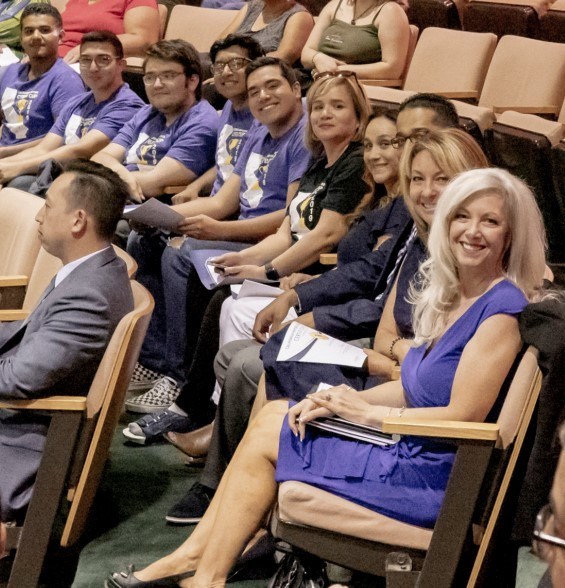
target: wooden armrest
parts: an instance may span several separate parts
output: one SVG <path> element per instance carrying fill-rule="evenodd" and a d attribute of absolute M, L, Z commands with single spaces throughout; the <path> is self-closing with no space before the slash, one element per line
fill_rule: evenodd
<path fill-rule="evenodd" d="M 325 265 L 336 265 L 337 263 L 337 253 L 324 253 L 320 254 L 319 259 L 320 264 Z"/>
<path fill-rule="evenodd" d="M 69 411 L 81 412 L 86 410 L 86 397 L 66 396 L 51 396 L 51 397 L 32 399 L 20 400 L 0 400 L 0 408 L 19 410 L 46 410 Z"/>
<path fill-rule="evenodd" d="M 3 309 L 5 310 L 0 310 L 0 322 L 10 322 L 20 320 L 25 320 L 29 315 L 29 311 L 19 310 L 9 310 Z"/>
<path fill-rule="evenodd" d="M 16 275 L 14 276 L 0 276 L 0 288 L 15 287 L 27 286 L 29 279 L 26 275 Z"/>
<path fill-rule="evenodd" d="M 404 417 L 398 418 L 387 418 L 383 420 L 382 427 L 383 432 L 394 434 L 461 439 L 471 439 L 489 441 L 497 441 L 499 433 L 499 428 L 497 424 L 438 420 L 432 420 L 412 419 Z"/>
<path fill-rule="evenodd" d="M 504 112 L 510 110 L 520 113 L 529 114 L 558 114 L 560 107 L 558 106 L 545 106 L 547 107 L 535 106 L 493 106 L 492 109 L 495 114 L 503 113 Z"/>
<path fill-rule="evenodd" d="M 450 91 L 446 92 L 442 91 L 437 93 L 444 97 L 448 99 L 479 99 L 479 91 Z"/>
<path fill-rule="evenodd" d="M 172 186 L 166 186 L 164 189 L 164 194 L 173 195 L 174 195 L 184 190 L 187 186 L 188 185 L 174 185 Z"/>
<path fill-rule="evenodd" d="M 368 86 L 389 87 L 400 88 L 403 84 L 403 80 L 399 79 L 359 79 L 360 84 Z"/>

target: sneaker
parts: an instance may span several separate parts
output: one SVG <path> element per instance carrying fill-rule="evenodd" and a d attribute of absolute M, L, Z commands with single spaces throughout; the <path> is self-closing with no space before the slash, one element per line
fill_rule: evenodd
<path fill-rule="evenodd" d="M 154 386 L 156 382 L 164 376 L 161 374 L 143 366 L 138 362 L 137 362 L 131 379 L 127 391 L 139 393 L 148 390 Z"/>
<path fill-rule="evenodd" d="M 178 525 L 186 525 L 196 523 L 200 521 L 207 509 L 216 491 L 196 482 L 182 499 L 170 509 L 165 518 L 167 522 Z"/>
<path fill-rule="evenodd" d="M 125 404 L 126 410 L 136 413 L 147 414 L 160 412 L 164 409 L 168 408 L 173 404 L 180 393 L 180 389 L 175 380 L 164 375 L 162 378 L 158 379 L 151 389 L 143 394 L 134 397 L 127 400 Z"/>
<path fill-rule="evenodd" d="M 130 441 L 139 444 L 144 445 L 161 438 L 162 434 L 168 432 L 182 433 L 191 431 L 194 427 L 193 423 L 189 417 L 178 414 L 167 409 L 155 414 L 149 414 L 136 421 L 129 424 L 123 431 L 123 435 Z"/>

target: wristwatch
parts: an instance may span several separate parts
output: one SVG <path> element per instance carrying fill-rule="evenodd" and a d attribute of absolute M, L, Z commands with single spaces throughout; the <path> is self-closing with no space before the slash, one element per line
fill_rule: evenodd
<path fill-rule="evenodd" d="M 275 281 L 279 281 L 280 277 L 279 273 L 270 262 L 269 262 L 264 265 L 264 266 L 266 277 L 268 280 Z"/>

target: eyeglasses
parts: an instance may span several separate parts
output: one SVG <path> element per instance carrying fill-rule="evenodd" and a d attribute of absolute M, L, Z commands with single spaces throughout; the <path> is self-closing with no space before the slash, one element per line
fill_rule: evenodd
<path fill-rule="evenodd" d="M 151 86 L 155 84 L 158 78 L 162 83 L 168 83 L 172 82 L 179 76 L 184 74 L 184 72 L 166 71 L 161 73 L 155 74 L 145 74 L 142 79 L 146 86 Z"/>
<path fill-rule="evenodd" d="M 89 69 L 94 61 L 98 68 L 103 69 L 109 67 L 112 62 L 121 58 L 103 54 L 101 55 L 97 55 L 93 58 L 88 56 L 83 56 L 79 57 L 79 65 L 81 69 Z"/>
<path fill-rule="evenodd" d="M 247 63 L 251 62 L 251 59 L 242 57 L 237 57 L 229 60 L 225 62 L 217 61 L 211 66 L 211 70 L 214 75 L 220 75 L 225 71 L 226 64 L 231 72 L 235 73 L 245 67 Z"/>
<path fill-rule="evenodd" d="M 553 516 L 553 513 L 550 504 L 546 504 L 540 511 L 537 516 L 533 533 L 532 548 L 534 554 L 544 560 L 547 560 L 550 548 L 549 545 L 563 549 L 565 549 L 565 539 L 556 536 L 548 533 L 544 530 L 547 526 L 549 521 Z"/>
<path fill-rule="evenodd" d="M 401 149 L 405 144 L 408 140 L 413 143 L 420 142 L 426 139 L 429 134 L 429 130 L 421 130 L 413 133 L 407 137 L 401 136 L 397 136 L 393 138 L 390 142 L 394 149 Z"/>
<path fill-rule="evenodd" d="M 331 71 L 317 72 L 313 73 L 313 80 L 316 81 L 327 78 L 352 78 L 359 84 L 356 73 L 352 71 L 348 70 L 340 70 L 336 71 Z"/>

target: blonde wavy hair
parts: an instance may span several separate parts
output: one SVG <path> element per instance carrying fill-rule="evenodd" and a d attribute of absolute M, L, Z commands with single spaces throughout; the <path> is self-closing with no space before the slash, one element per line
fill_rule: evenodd
<path fill-rule="evenodd" d="M 545 262 L 546 240 L 542 217 L 533 193 L 525 183 L 505 170 L 492 168 L 467 171 L 456 176 L 447 186 L 437 204 L 428 241 L 429 259 L 420 266 L 421 282 L 411 287 L 410 298 L 414 304 L 413 321 L 415 336 L 414 345 L 429 344 L 439 336 L 445 328 L 448 312 L 459 295 L 460 285 L 456 260 L 449 244 L 449 228 L 456 213 L 469 199 L 482 194 L 497 194 L 502 198 L 509 231 L 506 250 L 502 258 L 503 275 L 521 289 L 529 302 L 541 299 Z"/>
<path fill-rule="evenodd" d="M 450 178 L 461 172 L 472 169 L 488 167 L 489 163 L 480 146 L 469 134 L 459 129 L 451 128 L 429 132 L 423 139 L 413 143 L 409 139 L 406 143 L 399 167 L 400 184 L 401 192 L 404 196 L 406 204 L 416 226 L 421 240 L 426 244 L 430 228 L 428 223 L 420 217 L 409 199 L 412 167 L 413 161 L 419 153 L 428 152 L 437 166 Z"/>

